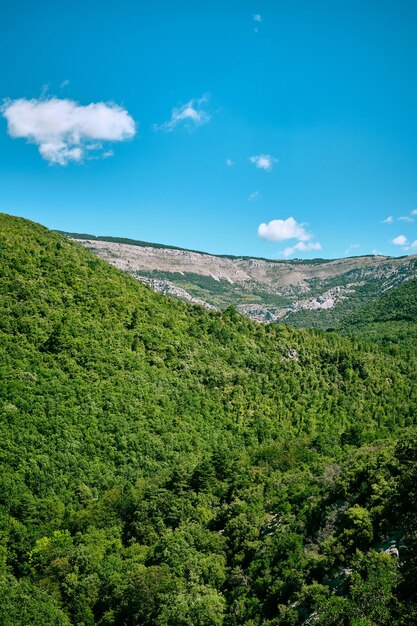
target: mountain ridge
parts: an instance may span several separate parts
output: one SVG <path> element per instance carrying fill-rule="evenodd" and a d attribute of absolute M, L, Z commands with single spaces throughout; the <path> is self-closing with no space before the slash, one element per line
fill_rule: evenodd
<path fill-rule="evenodd" d="M 195 253 L 219 258 L 249 260 L 251 259 L 274 263 L 295 264 L 306 264 L 325 263 L 345 259 L 368 258 L 401 259 L 417 255 L 405 255 L 393 256 L 378 254 L 355 255 L 336 258 L 328 258 L 316 257 L 312 259 L 303 259 L 299 258 L 289 259 L 275 259 L 268 257 L 263 257 L 247 255 L 218 254 L 200 250 L 167 244 L 149 242 L 142 240 L 133 239 L 126 237 L 120 237 L 109 235 L 94 235 L 86 233 L 79 233 L 59 230 L 53 231 L 75 240 L 86 240 L 125 244 L 134 246 L 176 250 Z"/>
<path fill-rule="evenodd" d="M 269 322 L 282 321 L 300 327 L 314 327 L 329 328 L 337 325 L 353 310 L 376 298 L 382 293 L 417 275 L 417 255 L 390 257 L 369 255 L 337 259 L 293 260 L 271 260 L 252 257 L 235 257 L 224 255 L 214 255 L 162 245 L 154 245 L 143 242 L 128 243 L 124 238 L 96 237 L 90 240 L 86 234 L 79 238 L 66 234 L 100 257 L 160 292 L 212 308 L 220 310 L 232 305 L 240 312 L 258 321 Z"/>

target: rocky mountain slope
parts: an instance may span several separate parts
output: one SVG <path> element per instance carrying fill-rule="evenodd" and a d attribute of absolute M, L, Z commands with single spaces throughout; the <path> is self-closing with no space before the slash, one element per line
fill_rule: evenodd
<path fill-rule="evenodd" d="M 300 327 L 331 327 L 339 323 L 354 310 L 372 301 L 383 293 L 417 275 L 417 255 L 396 258 L 381 256 L 352 257 L 332 260 L 317 259 L 309 261 L 294 260 L 288 261 L 243 257 L 221 256 L 130 240 L 74 234 L 68 235 L 114 266 L 125 271 L 157 291 L 211 308 L 220 309 L 233 305 L 242 313 L 258 321 L 284 321 Z"/>

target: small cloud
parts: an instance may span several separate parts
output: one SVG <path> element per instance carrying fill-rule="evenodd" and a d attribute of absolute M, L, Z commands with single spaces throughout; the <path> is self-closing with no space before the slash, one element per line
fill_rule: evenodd
<path fill-rule="evenodd" d="M 261 23 L 263 20 L 262 21 L 262 16 L 259 14 L 254 14 L 253 17 L 253 21 L 257 23 Z"/>
<path fill-rule="evenodd" d="M 60 85 L 61 90 L 62 89 L 66 87 L 70 84 L 70 80 L 65 79 L 67 80 L 62 81 Z"/>
<path fill-rule="evenodd" d="M 260 197 L 260 195 L 259 191 L 255 191 L 251 193 L 250 194 L 248 198 L 249 201 L 255 201 L 259 199 Z"/>
<path fill-rule="evenodd" d="M 306 231 L 303 224 L 299 224 L 292 216 L 284 220 L 280 219 L 272 220 L 268 224 L 264 223 L 260 224 L 258 228 L 258 236 L 269 241 L 278 242 L 293 239 L 297 239 L 304 242 L 311 239 L 312 235 Z"/>
<path fill-rule="evenodd" d="M 321 250 L 322 248 L 320 242 L 310 242 L 306 243 L 301 241 L 292 246 L 284 249 L 283 253 L 286 258 L 296 252 L 304 252 L 316 250 Z"/>
<path fill-rule="evenodd" d="M 266 154 L 259 154 L 261 155 L 250 156 L 249 161 L 255 165 L 257 169 L 262 169 L 266 171 L 271 171 L 274 163 L 278 162 L 278 160 L 270 155 Z"/>
<path fill-rule="evenodd" d="M 103 146 L 102 145 L 101 143 L 93 143 L 85 146 L 85 150 L 90 151 L 101 150 Z"/>
<path fill-rule="evenodd" d="M 159 125 L 155 124 L 153 128 L 158 131 L 172 132 L 179 126 L 185 127 L 189 130 L 193 130 L 197 127 L 205 125 L 211 120 L 211 116 L 204 108 L 208 101 L 208 97 L 206 95 L 198 99 L 192 99 L 182 106 L 177 108 L 172 109 L 171 115 L 171 119 Z"/>
<path fill-rule="evenodd" d="M 409 244 L 404 246 L 403 249 L 406 251 L 413 251 L 417 249 L 417 240 L 412 241 L 414 242 L 409 243 Z"/>
<path fill-rule="evenodd" d="M 403 235 L 399 235 L 393 239 L 391 243 L 395 245 L 403 246 L 407 244 L 407 238 Z"/>
<path fill-rule="evenodd" d="M 4 100 L 0 113 L 6 118 L 8 125 L 8 133 L 13 138 L 25 138 L 30 143 L 36 144 L 42 157 L 50 163 L 62 165 L 67 165 L 70 161 L 81 162 L 89 152 L 102 150 L 102 141 L 124 141 L 132 138 L 136 132 L 135 122 L 125 109 L 112 103 L 97 102 L 83 106 L 74 101 L 66 99 L 52 98 L 48 99 L 32 99 Z"/>
<path fill-rule="evenodd" d="M 234 165 L 234 161 L 231 159 L 230 158 L 226 159 L 226 163 L 225 161 L 227 167 L 232 167 Z"/>
<path fill-rule="evenodd" d="M 406 222 L 410 223 L 415 221 L 414 220 L 412 217 L 406 216 L 401 216 L 397 218 L 399 222 L 400 221 Z"/>
<path fill-rule="evenodd" d="M 355 243 L 350 245 L 349 245 L 347 249 L 345 251 L 345 255 L 349 255 L 353 250 L 358 249 L 361 247 L 360 244 Z"/>
<path fill-rule="evenodd" d="M 315 250 L 321 250 L 321 244 L 318 242 L 312 242 L 313 235 L 305 229 L 305 225 L 296 221 L 292 216 L 286 219 L 271 220 L 268 224 L 264 223 L 260 224 L 258 228 L 258 236 L 269 241 L 275 242 L 279 242 L 293 239 L 297 240 L 295 244 L 284 249 L 283 255 L 287 257 L 296 252 L 307 252 Z"/>
<path fill-rule="evenodd" d="M 411 211 L 411 215 L 416 216 L 417 216 L 417 209 Z"/>
<path fill-rule="evenodd" d="M 383 219 L 382 223 L 393 223 L 394 219 L 393 216 L 388 216 L 384 221 Z"/>

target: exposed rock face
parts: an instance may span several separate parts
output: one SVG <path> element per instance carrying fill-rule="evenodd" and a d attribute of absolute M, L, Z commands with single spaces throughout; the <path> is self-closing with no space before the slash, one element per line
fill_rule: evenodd
<path fill-rule="evenodd" d="M 357 307 L 379 296 L 385 291 L 417 275 L 417 255 L 398 258 L 378 256 L 353 257 L 333 260 L 291 261 L 279 261 L 242 257 L 228 257 L 141 243 L 123 243 L 94 238 L 74 238 L 113 265 L 129 273 L 157 291 L 211 308 L 218 309 L 233 305 L 243 314 L 262 322 L 282 321 L 301 326 L 331 327 Z"/>
<path fill-rule="evenodd" d="M 215 310 L 215 307 L 207 302 L 191 296 L 186 290 L 179 287 L 169 281 L 165 280 L 150 279 L 137 275 L 136 278 L 156 291 L 162 293 L 173 296 L 186 301 L 203 306 L 209 309 Z"/>

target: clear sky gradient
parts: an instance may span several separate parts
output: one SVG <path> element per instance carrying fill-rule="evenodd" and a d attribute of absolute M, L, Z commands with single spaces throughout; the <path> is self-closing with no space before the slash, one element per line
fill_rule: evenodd
<path fill-rule="evenodd" d="M 18 0 L 0 3 L 0 100 L 4 101 L 0 123 L 0 211 L 30 218 L 52 228 L 103 235 L 122 236 L 219 253 L 240 254 L 277 258 L 284 256 L 308 258 L 380 253 L 391 255 L 417 253 L 417 3 L 411 0 L 317 0 L 226 0 L 222 3 L 150 0 L 22 2 Z M 36 100 L 36 106 L 54 99 L 74 101 L 75 115 L 83 115 L 90 103 L 114 103 L 134 120 L 136 131 L 118 141 L 87 142 L 72 134 L 72 148 L 79 140 L 81 148 L 64 165 L 51 161 L 51 150 L 31 135 L 14 137 L 4 113 L 15 100 Z M 263 225 L 269 239 L 258 236 L 259 225 Z"/>

